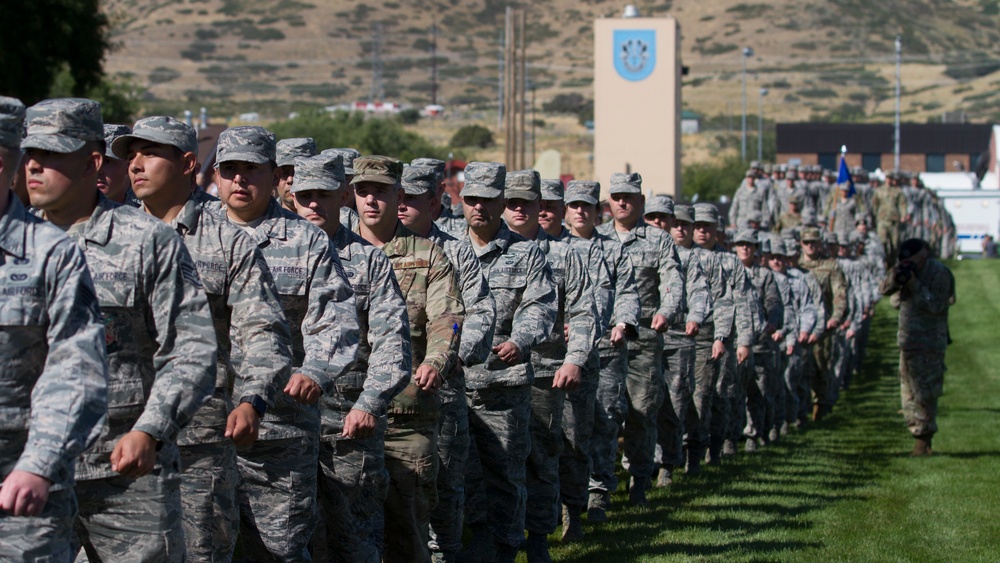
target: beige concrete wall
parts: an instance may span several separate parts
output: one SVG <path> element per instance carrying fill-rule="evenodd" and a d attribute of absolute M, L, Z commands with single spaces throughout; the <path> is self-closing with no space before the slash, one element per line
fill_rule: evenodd
<path fill-rule="evenodd" d="M 662 193 L 675 195 L 680 186 L 681 60 L 679 24 L 672 17 L 654 18 L 598 19 L 595 23 L 595 77 L 594 81 L 595 123 L 594 162 L 596 178 L 602 184 L 602 196 L 607 197 L 610 175 L 615 172 L 639 172 L 643 178 L 643 190 L 646 195 Z M 656 38 L 656 60 L 652 72 L 642 80 L 632 81 L 622 77 L 615 67 L 615 58 L 619 53 L 614 41 L 614 30 L 653 30 Z"/>

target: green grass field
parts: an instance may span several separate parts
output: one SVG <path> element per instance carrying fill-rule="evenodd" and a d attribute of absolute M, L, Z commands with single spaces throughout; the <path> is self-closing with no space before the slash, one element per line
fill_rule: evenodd
<path fill-rule="evenodd" d="M 721 467 L 708 467 L 699 477 L 678 476 L 670 491 L 653 490 L 650 509 L 629 509 L 623 488 L 614 496 L 615 506 L 606 525 L 586 525 L 587 540 L 563 547 L 552 535 L 553 560 L 582 562 L 711 560 L 730 561 L 1000 561 L 1000 346 L 996 345 L 1000 315 L 1000 262 L 976 261 L 950 262 L 957 281 L 958 303 L 951 309 L 950 324 L 954 344 L 947 350 L 945 392 L 939 406 L 939 433 L 935 436 L 933 458 L 912 459 L 908 454 L 913 444 L 899 411 L 898 356 L 895 340 L 896 314 L 886 300 L 879 307 L 863 377 L 844 394 L 832 416 L 754 455 L 741 454 Z"/>

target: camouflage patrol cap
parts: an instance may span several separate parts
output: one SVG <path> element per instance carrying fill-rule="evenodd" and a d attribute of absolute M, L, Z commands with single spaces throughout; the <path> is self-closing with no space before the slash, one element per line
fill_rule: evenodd
<path fill-rule="evenodd" d="M 760 244 L 757 234 L 757 230 L 753 229 L 741 229 L 736 235 L 733 240 L 733 244 L 744 243 L 758 245 Z"/>
<path fill-rule="evenodd" d="M 800 246 L 797 241 L 793 238 L 787 238 L 782 240 L 785 248 L 784 256 L 793 258 L 797 256 L 800 250 Z"/>
<path fill-rule="evenodd" d="M 220 134 L 217 145 L 216 160 L 216 166 L 224 162 L 237 161 L 259 164 L 274 163 L 276 159 L 276 147 L 275 136 L 265 128 L 257 126 L 239 126 L 226 129 Z"/>
<path fill-rule="evenodd" d="M 540 176 L 538 172 L 534 170 L 520 170 L 506 173 L 504 195 L 504 199 L 519 199 L 533 201 L 540 198 Z"/>
<path fill-rule="evenodd" d="M 803 198 L 803 194 L 799 190 L 795 190 L 789 197 L 789 203 L 793 203 L 797 205 L 801 205 Z"/>
<path fill-rule="evenodd" d="M 745 173 L 745 177 L 755 177 L 756 173 L 755 169 L 751 168 L 748 168 Z"/>
<path fill-rule="evenodd" d="M 595 181 L 579 180 L 571 180 L 566 186 L 564 198 L 564 202 L 568 204 L 574 202 L 582 202 L 594 205 L 599 204 L 600 190 L 600 183 Z"/>
<path fill-rule="evenodd" d="M 131 129 L 127 125 L 119 124 L 104 124 L 103 128 L 104 132 L 105 148 L 105 156 L 117 160 L 121 160 L 122 158 L 113 153 L 112 147 L 114 140 L 120 137 L 131 133 Z"/>
<path fill-rule="evenodd" d="M 295 165 L 299 157 L 311 157 L 317 155 L 317 149 L 314 139 L 310 138 L 291 138 L 278 141 L 276 145 L 276 164 L 279 166 Z"/>
<path fill-rule="evenodd" d="M 184 153 L 190 152 L 197 156 L 198 152 L 197 132 L 184 122 L 168 116 L 153 116 L 136 121 L 130 133 L 116 138 L 111 144 L 111 148 L 119 158 L 128 158 L 129 147 L 134 140 L 144 140 L 175 147 Z"/>
<path fill-rule="evenodd" d="M 823 233 L 822 240 L 824 244 L 831 245 L 840 245 L 838 234 L 832 231 L 828 231 Z"/>
<path fill-rule="evenodd" d="M 293 194 L 308 190 L 331 191 L 336 191 L 342 188 L 346 183 L 342 158 L 338 155 L 321 155 L 306 157 L 300 157 L 295 160 L 295 177 L 289 191 Z"/>
<path fill-rule="evenodd" d="M 770 240 L 770 247 L 767 252 L 774 255 L 780 256 L 784 256 L 787 254 L 785 241 L 783 239 L 776 237 L 772 237 Z"/>
<path fill-rule="evenodd" d="M 432 168 L 435 172 L 436 176 L 436 181 L 439 182 L 443 181 L 447 164 L 445 161 L 433 158 L 416 158 L 411 161 L 410 166 L 419 166 Z"/>
<path fill-rule="evenodd" d="M 26 107 L 19 99 L 11 97 L 0 96 L 0 146 L 11 148 L 18 148 L 24 135 L 24 122 Z"/>
<path fill-rule="evenodd" d="M 564 197 L 564 189 L 563 182 L 558 179 L 542 179 L 540 189 L 542 200 L 557 201 L 563 201 Z"/>
<path fill-rule="evenodd" d="M 609 194 L 628 193 L 641 194 L 642 178 L 639 173 L 615 173 L 611 176 Z"/>
<path fill-rule="evenodd" d="M 763 165 L 762 170 L 765 174 L 769 174 L 773 172 L 777 172 L 779 171 L 776 166 L 774 167 L 769 163 Z"/>
<path fill-rule="evenodd" d="M 848 233 L 840 232 L 842 233 L 837 233 L 837 244 L 841 246 L 849 246 L 851 243 L 850 238 Z"/>
<path fill-rule="evenodd" d="M 674 205 L 674 216 L 677 221 L 687 223 L 695 223 L 693 207 L 690 205 Z"/>
<path fill-rule="evenodd" d="M 753 222 L 759 224 L 762 222 L 762 214 L 758 211 L 752 211 L 748 213 L 747 212 L 746 223 Z"/>
<path fill-rule="evenodd" d="M 410 165 L 404 167 L 401 182 L 404 192 L 409 195 L 421 195 L 428 192 L 436 193 L 437 181 L 437 174 L 433 167 L 425 166 Z"/>
<path fill-rule="evenodd" d="M 355 173 L 353 165 L 356 159 L 361 156 L 361 153 L 355 149 L 351 148 L 332 148 L 323 150 L 321 154 L 326 154 L 341 155 L 346 175 L 354 175 Z"/>
<path fill-rule="evenodd" d="M 749 165 L 751 169 L 759 169 L 761 168 L 761 164 L 760 162 L 755 160 L 756 161 L 751 161 L 750 165 Z"/>
<path fill-rule="evenodd" d="M 708 203 L 697 203 L 693 205 L 694 215 L 694 219 L 696 223 L 706 223 L 719 224 L 719 213 L 718 209 L 714 204 Z"/>
<path fill-rule="evenodd" d="M 807 242 L 822 242 L 822 234 L 819 228 L 813 227 L 803 228 L 800 235 L 800 241 L 804 243 Z"/>
<path fill-rule="evenodd" d="M 772 246 L 772 242 L 771 237 L 761 235 L 759 239 L 759 244 L 761 253 L 766 254 L 771 253 Z"/>
<path fill-rule="evenodd" d="M 470 162 L 464 170 L 464 185 L 460 193 L 460 197 L 475 197 L 492 199 L 501 197 L 504 192 L 506 173 L 506 167 L 503 163 L 491 162 Z"/>
<path fill-rule="evenodd" d="M 21 149 L 33 148 L 60 153 L 71 153 L 82 149 L 88 141 L 104 141 L 103 121 L 100 104 L 94 100 L 79 98 L 62 98 L 45 100 L 27 108 L 25 117 L 26 135 L 21 142 Z"/>
<path fill-rule="evenodd" d="M 674 215 L 674 203 L 673 199 L 665 195 L 657 195 L 647 200 L 645 205 L 644 216 L 653 213 L 663 213 L 669 215 Z"/>
<path fill-rule="evenodd" d="M 371 155 L 356 158 L 354 162 L 354 176 L 350 183 L 355 185 L 364 182 L 372 182 L 385 184 L 396 185 L 400 183 L 403 170 L 403 162 L 387 156 Z"/>

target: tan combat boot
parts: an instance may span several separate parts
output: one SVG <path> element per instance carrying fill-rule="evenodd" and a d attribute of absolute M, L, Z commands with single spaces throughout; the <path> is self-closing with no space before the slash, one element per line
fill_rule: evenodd
<path fill-rule="evenodd" d="M 932 455 L 931 442 L 931 435 L 927 435 L 923 436 L 917 436 L 915 442 L 913 450 L 911 452 L 911 457 L 927 457 Z"/>
<path fill-rule="evenodd" d="M 582 517 L 583 507 L 568 505 L 563 505 L 563 526 L 562 543 L 565 544 L 580 541 L 584 539 L 584 532 L 582 524 Z"/>

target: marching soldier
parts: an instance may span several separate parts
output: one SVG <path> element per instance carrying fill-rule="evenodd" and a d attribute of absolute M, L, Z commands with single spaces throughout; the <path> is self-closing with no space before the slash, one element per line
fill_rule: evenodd
<path fill-rule="evenodd" d="M 275 195 L 282 208 L 295 213 L 296 209 L 289 189 L 294 184 L 295 162 L 297 158 L 314 156 L 317 152 L 315 141 L 311 138 L 290 138 L 278 141 L 276 145 L 276 164 L 279 171 L 279 175 Z"/>

